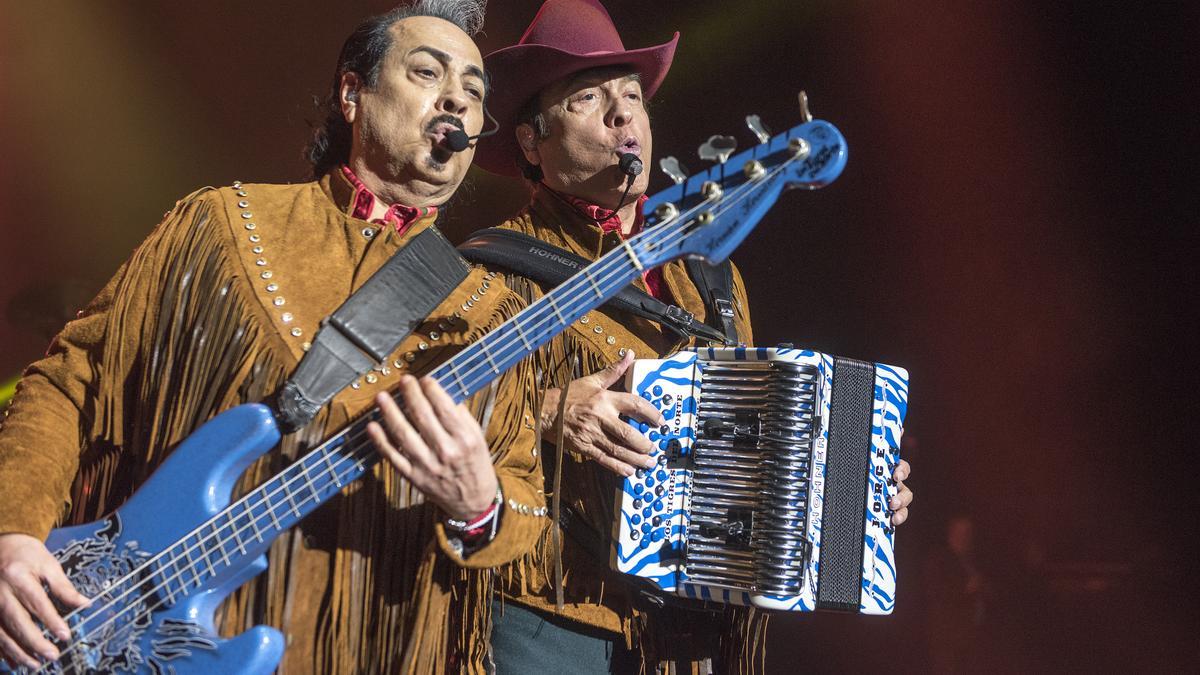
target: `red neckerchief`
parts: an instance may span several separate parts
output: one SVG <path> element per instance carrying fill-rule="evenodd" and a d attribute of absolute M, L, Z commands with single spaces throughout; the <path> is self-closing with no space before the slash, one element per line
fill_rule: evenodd
<path fill-rule="evenodd" d="M 387 210 L 383 217 L 368 221 L 379 224 L 392 224 L 398 233 L 402 234 L 417 220 L 437 213 L 437 207 L 412 207 L 401 204 L 393 204 Z M 377 198 L 361 181 L 347 165 L 341 165 L 342 174 L 351 182 L 355 189 L 351 202 L 353 207 L 351 215 L 362 220 L 368 220 L 376 202 Z"/>
<path fill-rule="evenodd" d="M 617 212 L 594 204 L 574 196 L 563 194 L 562 197 L 579 211 L 598 225 L 604 233 L 615 232 L 623 239 L 627 239 L 641 232 L 644 225 L 643 207 L 649 196 L 643 195 L 638 198 L 635 220 L 628 234 L 622 233 L 622 223 Z M 666 287 L 660 267 L 643 272 L 642 277 L 650 294 L 661 301 L 671 303 L 669 291 Z"/>

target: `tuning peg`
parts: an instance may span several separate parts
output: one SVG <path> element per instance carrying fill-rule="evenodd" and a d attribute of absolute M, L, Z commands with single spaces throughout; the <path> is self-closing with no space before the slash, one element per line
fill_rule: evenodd
<path fill-rule="evenodd" d="M 737 147 L 736 139 L 730 136 L 713 135 L 706 142 L 699 147 L 698 151 L 699 157 L 703 160 L 724 163 Z"/>
<path fill-rule="evenodd" d="M 688 178 L 688 171 L 686 167 L 673 156 L 668 156 L 660 159 L 659 164 L 661 170 L 676 184 L 681 184 Z"/>
<path fill-rule="evenodd" d="M 808 107 L 808 98 L 805 91 L 801 90 L 798 94 L 801 117 L 805 123 L 810 122 L 814 119 Z"/>
<path fill-rule="evenodd" d="M 747 115 L 745 119 L 747 125 L 752 132 L 762 144 L 768 143 L 771 137 L 771 133 L 769 129 L 757 114 Z"/>

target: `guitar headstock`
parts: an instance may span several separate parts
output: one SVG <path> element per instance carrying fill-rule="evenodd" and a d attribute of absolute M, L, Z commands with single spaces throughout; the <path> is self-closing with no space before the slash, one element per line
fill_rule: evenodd
<path fill-rule="evenodd" d="M 769 137 L 757 115 L 748 117 L 747 122 L 757 137 L 766 140 L 748 150 L 729 156 L 727 137 L 712 136 L 701 148 L 701 156 L 723 159 L 706 171 L 696 174 L 652 196 L 645 204 L 647 235 L 657 226 L 678 231 L 676 236 L 648 237 L 640 256 L 645 264 L 655 266 L 681 256 L 699 256 L 713 263 L 723 261 L 748 234 L 784 190 L 792 188 L 817 189 L 826 186 L 840 175 L 848 158 L 845 138 L 832 124 L 808 117 L 802 94 L 802 113 L 808 120 L 781 134 Z"/>

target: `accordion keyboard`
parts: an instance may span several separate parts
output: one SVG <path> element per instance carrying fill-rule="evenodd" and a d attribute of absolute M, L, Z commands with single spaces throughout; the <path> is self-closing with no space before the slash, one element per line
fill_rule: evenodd
<path fill-rule="evenodd" d="M 807 554 L 804 526 L 807 510 L 816 390 L 819 373 L 815 368 L 790 362 L 754 361 L 731 362 L 699 361 L 704 390 L 698 406 L 690 513 L 684 558 L 691 581 L 755 588 L 781 595 L 799 595 Z"/>

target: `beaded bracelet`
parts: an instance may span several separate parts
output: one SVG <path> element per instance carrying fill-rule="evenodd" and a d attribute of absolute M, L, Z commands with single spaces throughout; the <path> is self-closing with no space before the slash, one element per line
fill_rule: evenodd
<path fill-rule="evenodd" d="M 496 525 L 498 521 L 498 513 L 503 501 L 502 493 L 498 485 L 495 498 L 488 508 L 484 513 L 469 521 L 447 518 L 444 523 L 448 528 L 458 532 L 467 537 L 473 537 L 483 533 L 487 524 L 492 522 L 491 537 L 495 537 Z"/>

